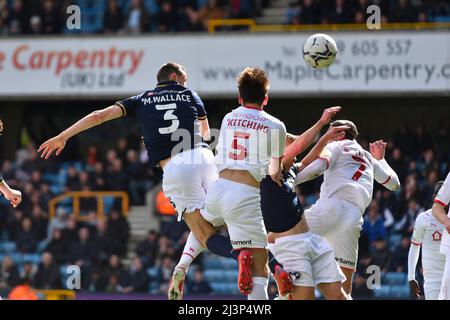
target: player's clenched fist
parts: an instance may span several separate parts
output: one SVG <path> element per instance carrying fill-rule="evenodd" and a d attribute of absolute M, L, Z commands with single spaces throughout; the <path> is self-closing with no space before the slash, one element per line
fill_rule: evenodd
<path fill-rule="evenodd" d="M 10 203 L 14 208 L 18 206 L 21 202 L 22 198 L 22 195 L 20 191 L 10 188 L 6 182 L 2 180 L 0 180 L 0 191 L 4 196 Z"/>
<path fill-rule="evenodd" d="M 382 160 L 383 159 L 385 155 L 385 151 L 387 146 L 387 143 L 382 140 L 379 140 L 372 143 L 370 143 L 370 152 L 373 157 L 378 160 Z"/>
<path fill-rule="evenodd" d="M 48 159 L 52 154 L 56 150 L 55 155 L 57 156 L 61 153 L 64 148 L 66 144 L 66 140 L 62 137 L 59 135 L 55 137 L 50 139 L 45 142 L 39 147 L 38 152 L 42 152 L 41 157 L 42 158 Z"/>

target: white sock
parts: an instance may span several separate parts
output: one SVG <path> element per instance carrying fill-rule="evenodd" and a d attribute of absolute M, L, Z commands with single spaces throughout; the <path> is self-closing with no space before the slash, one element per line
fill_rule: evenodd
<path fill-rule="evenodd" d="M 269 282 L 268 278 L 260 277 L 252 277 L 253 283 L 253 288 L 252 292 L 248 295 L 248 300 L 268 300 L 268 291 L 267 293 L 268 286 L 268 282 Z"/>
<path fill-rule="evenodd" d="M 175 269 L 180 268 L 185 269 L 183 270 L 187 273 L 189 267 L 195 258 L 202 252 L 207 249 L 196 239 L 196 238 L 192 232 L 190 232 L 183 250 L 183 253 Z"/>

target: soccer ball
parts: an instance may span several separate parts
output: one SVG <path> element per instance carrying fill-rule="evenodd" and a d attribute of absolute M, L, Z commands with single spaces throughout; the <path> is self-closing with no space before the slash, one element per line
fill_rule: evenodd
<path fill-rule="evenodd" d="M 325 68 L 332 64 L 335 60 L 337 52 L 337 47 L 336 43 L 333 38 L 325 34 L 314 34 L 307 39 L 304 45 L 303 50 L 303 57 L 307 64 L 314 68 L 320 69 Z"/>

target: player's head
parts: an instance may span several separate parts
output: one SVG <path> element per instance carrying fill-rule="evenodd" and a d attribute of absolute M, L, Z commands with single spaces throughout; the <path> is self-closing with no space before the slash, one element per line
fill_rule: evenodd
<path fill-rule="evenodd" d="M 267 75 L 264 70 L 257 68 L 245 68 L 239 75 L 237 79 L 238 84 L 239 96 L 239 103 L 242 105 L 256 105 L 260 107 L 264 106 L 268 103 L 269 80 Z"/>
<path fill-rule="evenodd" d="M 352 121 L 346 120 L 336 120 L 330 123 L 330 127 L 348 126 L 347 127 L 349 128 L 345 130 L 345 134 L 343 139 L 354 140 L 355 140 L 358 135 L 358 131 L 356 126 Z"/>
<path fill-rule="evenodd" d="M 439 181 L 435 184 L 434 188 L 433 199 L 436 197 L 439 191 L 444 183 L 444 181 Z"/>
<path fill-rule="evenodd" d="M 186 69 L 181 65 L 177 63 L 171 62 L 162 65 L 159 70 L 157 74 L 157 80 L 159 84 L 159 82 L 168 81 L 175 81 L 184 86 L 186 85 L 187 80 L 187 76 Z"/>

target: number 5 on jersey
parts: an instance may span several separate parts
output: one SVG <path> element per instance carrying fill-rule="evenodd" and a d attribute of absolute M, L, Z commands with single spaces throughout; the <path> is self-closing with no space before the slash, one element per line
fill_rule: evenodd
<path fill-rule="evenodd" d="M 239 139 L 241 140 L 244 139 L 244 141 L 249 139 L 250 135 L 249 133 L 239 132 L 235 132 L 234 134 L 234 138 L 232 142 L 231 148 L 236 151 L 229 153 L 229 157 L 234 160 L 244 160 L 248 155 L 248 151 L 243 144 L 239 144 Z"/>

